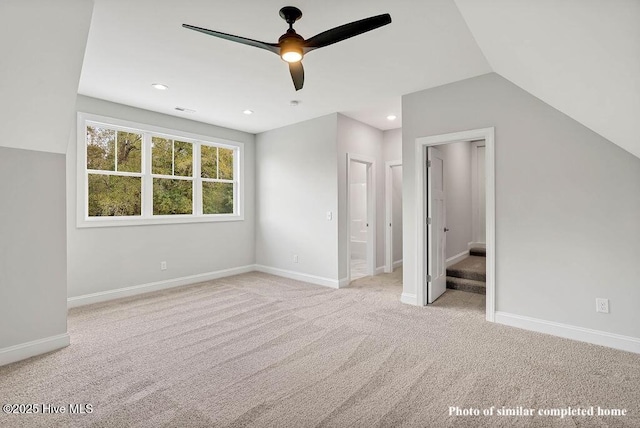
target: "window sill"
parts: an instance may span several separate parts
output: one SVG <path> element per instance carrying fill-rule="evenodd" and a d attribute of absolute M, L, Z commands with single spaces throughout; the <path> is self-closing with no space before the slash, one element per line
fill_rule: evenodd
<path fill-rule="evenodd" d="M 90 218 L 78 219 L 77 228 L 90 228 L 113 227 L 138 226 L 163 225 L 180 224 L 205 223 L 231 222 L 238 221 L 244 221 L 244 215 L 228 215 L 200 216 L 196 217 L 184 215 L 185 216 L 157 216 L 153 218 L 112 217 Z"/>

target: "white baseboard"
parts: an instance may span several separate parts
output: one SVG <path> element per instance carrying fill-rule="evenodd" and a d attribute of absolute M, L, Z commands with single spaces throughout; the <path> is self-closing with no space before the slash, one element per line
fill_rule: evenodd
<path fill-rule="evenodd" d="M 640 354 L 640 338 L 631 337 L 580 327 L 523 316 L 498 311 L 495 314 L 495 322 L 506 325 L 561 337 L 631 352 Z"/>
<path fill-rule="evenodd" d="M 70 337 L 68 333 L 57 335 L 0 349 L 0 366 L 8 364 L 42 354 L 66 347 L 70 344 Z"/>
<path fill-rule="evenodd" d="M 472 247 L 479 248 L 485 248 L 486 250 L 486 243 L 482 242 L 469 242 L 468 244 L 468 248 L 471 249 Z"/>
<path fill-rule="evenodd" d="M 400 301 L 403 303 L 418 306 L 417 298 L 417 294 L 404 293 L 403 291 Z"/>
<path fill-rule="evenodd" d="M 463 260 L 469 256 L 469 250 L 467 250 L 462 252 L 447 259 L 446 260 L 446 266 L 447 268 Z"/>
<path fill-rule="evenodd" d="M 403 264 L 403 259 L 399 259 L 401 260 L 394 261 L 392 266 L 393 266 L 394 269 L 398 267 L 401 267 Z"/>
<path fill-rule="evenodd" d="M 384 273 L 385 267 L 386 266 L 380 266 L 382 267 L 377 267 L 375 270 L 375 275 L 378 275 Z"/>
<path fill-rule="evenodd" d="M 339 280 L 339 284 L 338 288 L 343 288 L 349 285 L 350 281 L 348 277 L 346 277 Z"/>
<path fill-rule="evenodd" d="M 72 308 L 111 300 L 156 291 L 177 287 L 220 278 L 250 272 L 256 270 L 254 264 L 240 267 L 205 273 L 193 275 L 162 281 L 127 287 L 101 292 L 71 297 L 67 298 L 67 304 L 68 308 Z"/>
<path fill-rule="evenodd" d="M 261 272 L 292 279 L 337 289 L 341 286 L 341 281 L 317 276 L 287 270 L 260 265 L 255 265 L 255 270 Z"/>

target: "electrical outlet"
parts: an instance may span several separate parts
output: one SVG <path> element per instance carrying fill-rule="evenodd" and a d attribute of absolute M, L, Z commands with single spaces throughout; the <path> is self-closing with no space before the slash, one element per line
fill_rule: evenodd
<path fill-rule="evenodd" d="M 608 299 L 600 298 L 596 298 L 596 312 L 605 313 L 609 313 L 609 301 Z"/>
<path fill-rule="evenodd" d="M 331 211 L 327 211 L 326 215 L 326 219 L 327 221 L 331 221 L 332 219 L 332 213 Z"/>
<path fill-rule="evenodd" d="M 167 270 L 167 262 L 165 261 L 161 261 L 160 264 L 160 269 L 163 270 Z"/>
<path fill-rule="evenodd" d="M 293 255 L 293 261 L 294 263 L 298 263 L 299 261 L 298 255 Z"/>

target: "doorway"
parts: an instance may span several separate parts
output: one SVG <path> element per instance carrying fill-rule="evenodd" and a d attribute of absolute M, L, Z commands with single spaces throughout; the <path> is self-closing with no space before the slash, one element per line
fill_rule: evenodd
<path fill-rule="evenodd" d="M 348 249 L 349 282 L 356 279 L 375 275 L 375 227 L 376 223 L 375 214 L 375 183 L 374 160 L 365 156 L 353 154 L 348 154 L 347 181 L 348 219 L 347 223 Z"/>
<path fill-rule="evenodd" d="M 442 223 L 443 213 L 437 200 L 442 189 L 437 179 L 439 172 L 433 165 L 439 161 L 432 146 L 458 142 L 484 141 L 483 153 L 485 161 L 483 165 L 484 171 L 485 210 L 486 260 L 486 319 L 494 322 L 495 312 L 495 187 L 494 164 L 494 127 L 421 138 L 416 139 L 416 207 L 418 212 L 416 228 L 419 238 L 417 249 L 417 298 L 420 305 L 432 304 L 444 291 L 440 275 L 446 262 L 442 255 L 442 246 L 446 244 L 446 238 L 443 244 L 441 239 L 447 225 Z"/>

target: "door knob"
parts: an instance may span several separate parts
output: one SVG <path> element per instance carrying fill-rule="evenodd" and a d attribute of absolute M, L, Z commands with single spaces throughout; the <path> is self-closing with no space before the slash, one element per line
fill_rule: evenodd
<path fill-rule="evenodd" d="M 444 232 L 448 232 L 450 229 L 445 227 L 444 230 Z"/>

